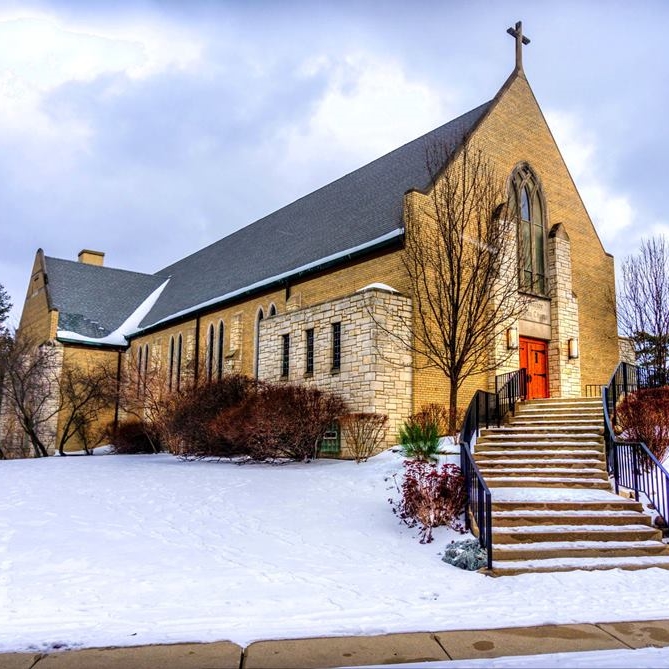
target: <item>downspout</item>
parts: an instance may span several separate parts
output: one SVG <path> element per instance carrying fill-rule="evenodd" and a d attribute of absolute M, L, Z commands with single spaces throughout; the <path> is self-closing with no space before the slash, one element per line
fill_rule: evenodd
<path fill-rule="evenodd" d="M 119 415 L 119 402 L 121 382 L 122 353 L 120 349 L 117 353 L 117 361 L 116 382 L 115 405 L 114 421 L 113 424 L 114 433 L 116 433 L 118 429 Z"/>

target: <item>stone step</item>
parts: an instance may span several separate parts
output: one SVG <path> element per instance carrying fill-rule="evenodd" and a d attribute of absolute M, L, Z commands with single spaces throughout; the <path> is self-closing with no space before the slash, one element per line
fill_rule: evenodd
<path fill-rule="evenodd" d="M 492 507 L 492 512 L 527 511 L 553 511 L 557 512 L 570 511 L 586 512 L 591 511 L 600 511 L 633 512 L 642 513 L 643 507 L 641 503 L 631 500 L 627 500 L 610 493 L 610 499 L 604 500 L 588 500 L 584 501 L 539 499 L 525 500 L 496 500 L 493 496 Z M 533 492 L 538 493 L 543 491 L 536 490 Z M 550 490 L 545 492 L 554 492 Z"/>
<path fill-rule="evenodd" d="M 538 469 L 555 468 L 574 470 L 580 469 L 587 470 L 599 470 L 604 471 L 606 467 L 605 459 L 581 458 L 551 458 L 543 459 L 539 457 L 534 458 L 518 457 L 495 458 L 491 459 L 485 453 L 485 456 L 476 457 L 475 461 L 480 470 L 486 469 L 493 470 L 501 468 L 519 469 L 520 470 L 528 468 Z"/>
<path fill-rule="evenodd" d="M 558 431 L 550 429 L 542 429 L 534 428 L 521 427 L 517 428 L 500 428 L 496 430 L 483 430 L 481 435 L 477 441 L 477 445 L 482 441 L 486 443 L 517 442 L 556 442 L 560 443 L 565 442 L 578 442 L 582 441 L 590 443 L 597 441 L 603 443 L 603 430 L 599 432 L 591 430 L 582 430 L 578 429 L 566 431 Z"/>
<path fill-rule="evenodd" d="M 563 510 L 547 509 L 536 510 L 518 509 L 519 510 L 496 511 L 492 512 L 493 525 L 497 527 L 512 527 L 538 525 L 607 525 L 611 526 L 620 525 L 639 525 L 652 526 L 650 516 L 642 513 L 631 511 L 587 510 L 567 509 Z"/>
<path fill-rule="evenodd" d="M 536 425 L 543 425 L 547 427 L 560 427 L 560 429 L 566 429 L 574 427 L 589 426 L 596 428 L 603 424 L 603 419 L 601 422 L 588 417 L 576 417 L 572 418 L 541 416 L 532 416 L 520 415 L 511 418 L 507 424 L 508 428 L 529 427 Z"/>
<path fill-rule="evenodd" d="M 502 544 L 493 544 L 493 561 L 501 563 L 506 563 L 510 561 L 520 560 L 549 559 L 559 557 L 620 557 L 665 556 L 669 555 L 666 545 L 661 542 L 653 540 L 635 541 L 586 541 L 575 542 L 552 541 L 517 544 L 508 543 Z"/>
<path fill-rule="evenodd" d="M 602 406 L 602 398 L 542 398 L 540 399 L 527 400 L 519 403 L 519 407 L 536 406 L 546 406 L 550 407 L 567 405 L 588 406 L 595 405 Z"/>
<path fill-rule="evenodd" d="M 548 487 L 553 488 L 592 488 L 598 490 L 602 490 L 611 491 L 611 486 L 609 481 L 602 478 L 588 478 L 566 477 L 556 478 L 536 476 L 531 477 L 529 476 L 516 477 L 506 476 L 490 476 L 484 477 L 489 488 L 502 487 L 511 487 L 515 488 L 519 487 L 536 488 Z"/>
<path fill-rule="evenodd" d="M 489 468 L 479 465 L 479 470 L 483 477 L 487 480 L 487 478 L 503 477 L 530 478 L 534 477 L 553 478 L 567 477 L 568 478 L 587 479 L 600 477 L 608 482 L 608 475 L 603 468 L 580 468 L 560 467 L 549 465 L 542 467 L 537 467 L 534 463 L 526 467 L 519 467 L 515 465 L 511 467 L 499 467 Z"/>
<path fill-rule="evenodd" d="M 528 459 L 546 461 L 554 460 L 559 461 L 573 460 L 582 461 L 592 461 L 605 462 L 606 460 L 603 449 L 597 450 L 592 448 L 572 449 L 567 448 L 552 450 L 538 447 L 532 448 L 524 448 L 520 447 L 512 448 L 505 448 L 487 448 L 476 451 L 475 456 L 476 461 L 483 460 L 488 460 L 492 461 L 509 459 L 508 460 Z"/>
<path fill-rule="evenodd" d="M 517 408 L 515 415 L 520 416 L 532 415 L 543 416 L 579 417 L 580 416 L 594 417 L 603 415 L 602 407 L 560 407 L 550 408 L 542 407 L 526 406 Z"/>
<path fill-rule="evenodd" d="M 515 575 L 529 573 L 563 572 L 578 570 L 585 570 L 589 571 L 614 569 L 635 570 L 654 568 L 669 569 L 669 556 L 660 555 L 632 556 L 627 555 L 602 557 L 598 555 L 591 556 L 578 556 L 566 558 L 562 556 L 556 558 L 538 559 L 530 559 L 521 561 L 493 562 L 492 575 L 497 576 Z"/>
<path fill-rule="evenodd" d="M 506 441 L 499 439 L 493 439 L 489 440 L 480 440 L 476 445 L 473 452 L 478 455 L 479 453 L 529 451 L 540 453 L 584 453 L 589 452 L 604 453 L 604 440 L 598 441 L 555 441 L 551 442 L 543 441 Z"/>
<path fill-rule="evenodd" d="M 536 425 L 512 425 L 490 428 L 485 428 L 481 430 L 481 435 L 486 436 L 497 435 L 498 438 L 520 435 L 536 434 L 541 435 L 548 433 L 557 436 L 561 435 L 576 436 L 586 436 L 590 438 L 596 438 L 603 434 L 603 426 L 599 424 L 579 425 L 564 427 L 559 424 L 555 425 L 538 424 Z"/>
<path fill-rule="evenodd" d="M 566 525 L 534 525 L 511 527 L 493 527 L 493 545 L 498 544 L 539 543 L 554 542 L 564 544 L 571 542 L 623 542 L 656 541 L 662 546 L 661 540 L 662 536 L 661 531 L 645 525 L 634 524 L 609 527 L 597 525 Z M 499 560 L 499 552 L 496 557 L 493 548 L 493 555 Z"/>

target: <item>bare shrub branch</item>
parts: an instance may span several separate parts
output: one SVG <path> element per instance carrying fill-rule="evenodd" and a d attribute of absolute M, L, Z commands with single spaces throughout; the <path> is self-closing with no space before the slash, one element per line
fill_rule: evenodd
<path fill-rule="evenodd" d="M 376 452 L 383 441 L 388 424 L 388 415 L 373 413 L 351 413 L 340 417 L 339 422 L 342 435 L 356 462 L 365 461 Z"/>

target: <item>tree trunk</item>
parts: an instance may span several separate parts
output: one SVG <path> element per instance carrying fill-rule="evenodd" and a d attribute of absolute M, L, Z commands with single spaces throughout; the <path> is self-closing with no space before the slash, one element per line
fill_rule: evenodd
<path fill-rule="evenodd" d="M 458 386 L 456 380 L 450 379 L 449 408 L 449 435 L 455 435 L 456 430 L 456 426 L 458 402 Z"/>

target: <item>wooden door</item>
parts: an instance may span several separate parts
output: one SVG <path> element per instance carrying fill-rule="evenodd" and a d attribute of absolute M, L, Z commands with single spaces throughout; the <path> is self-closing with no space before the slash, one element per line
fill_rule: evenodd
<path fill-rule="evenodd" d="M 548 371 L 548 344 L 546 341 L 521 337 L 519 342 L 520 352 L 520 367 L 526 369 L 527 379 L 527 399 L 544 398 L 549 397 Z"/>

